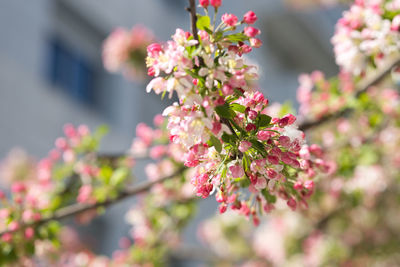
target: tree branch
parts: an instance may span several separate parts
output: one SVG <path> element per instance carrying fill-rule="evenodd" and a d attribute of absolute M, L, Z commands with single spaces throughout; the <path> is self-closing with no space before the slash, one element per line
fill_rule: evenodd
<path fill-rule="evenodd" d="M 357 98 L 362 94 L 368 90 L 368 88 L 374 85 L 379 82 L 396 66 L 400 65 L 400 57 L 396 57 L 396 58 L 388 63 L 384 66 L 374 75 L 370 79 L 366 79 L 362 82 L 356 88 L 354 97 Z M 316 120 L 306 121 L 300 123 L 299 128 L 301 130 L 308 130 L 324 123 L 332 120 L 337 119 L 345 115 L 352 113 L 355 110 L 352 108 L 346 108 L 338 112 L 329 114 L 328 114 Z"/>
<path fill-rule="evenodd" d="M 50 216 L 29 224 L 25 224 L 21 225 L 21 229 L 32 226 L 38 226 L 53 220 L 60 220 L 79 214 L 83 212 L 101 207 L 107 207 L 111 205 L 115 204 L 129 197 L 134 196 L 147 191 L 151 189 L 153 185 L 161 183 L 174 177 L 182 173 L 187 167 L 182 167 L 172 174 L 159 179 L 155 181 L 150 181 L 144 182 L 135 187 L 130 188 L 123 191 L 119 194 L 117 198 L 106 200 L 105 202 L 101 202 L 92 204 L 85 204 L 79 203 L 68 206 L 60 209 L 56 211 Z M 13 233 L 7 230 L 0 232 L 0 236 L 1 236 L 7 233 Z"/>
<path fill-rule="evenodd" d="M 189 13 L 190 11 L 191 25 L 191 31 L 193 35 L 194 39 L 198 41 L 199 40 L 198 35 L 198 30 L 196 25 L 197 21 L 196 9 L 196 5 L 195 0 L 189 0 L 189 4 L 190 6 L 188 9 Z"/>

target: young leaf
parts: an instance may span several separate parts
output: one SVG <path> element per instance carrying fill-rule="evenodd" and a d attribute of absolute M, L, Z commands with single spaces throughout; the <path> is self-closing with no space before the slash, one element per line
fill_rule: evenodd
<path fill-rule="evenodd" d="M 260 142 L 254 139 L 251 139 L 250 142 L 252 143 L 252 147 L 258 151 L 262 154 L 265 155 L 266 153 L 264 145 Z"/>
<path fill-rule="evenodd" d="M 232 113 L 228 105 L 224 104 L 226 105 L 221 105 L 216 107 L 215 110 L 216 112 L 220 117 L 229 119 L 234 117 L 234 111 L 232 115 Z"/>
<path fill-rule="evenodd" d="M 112 175 L 110 179 L 110 185 L 114 186 L 118 186 L 119 185 L 128 177 L 129 173 L 128 169 L 126 168 L 120 168 L 116 170 L 115 170 Z"/>
<path fill-rule="evenodd" d="M 225 37 L 230 41 L 235 42 L 242 42 L 250 39 L 249 38 L 249 37 L 243 33 L 234 33 L 236 34 L 232 34 Z"/>
<path fill-rule="evenodd" d="M 200 30 L 205 30 L 210 28 L 210 24 L 211 22 L 209 17 L 207 16 L 198 16 L 198 18 L 196 24 L 197 28 Z"/>
<path fill-rule="evenodd" d="M 230 106 L 232 110 L 242 113 L 245 113 L 246 107 L 237 103 L 232 103 Z"/>
<path fill-rule="evenodd" d="M 222 150 L 222 146 L 221 143 L 218 138 L 216 138 L 213 134 L 212 136 L 211 134 L 210 139 L 212 146 L 214 146 L 218 153 L 219 151 L 219 154 Z"/>
<path fill-rule="evenodd" d="M 269 124 L 271 121 L 271 117 L 267 115 L 263 114 L 260 114 L 258 123 L 259 127 L 264 127 L 268 125 L 269 125 Z"/>
<path fill-rule="evenodd" d="M 261 192 L 264 197 L 267 201 L 269 203 L 275 203 L 277 199 L 275 195 L 271 195 L 266 189 L 263 189 Z"/>

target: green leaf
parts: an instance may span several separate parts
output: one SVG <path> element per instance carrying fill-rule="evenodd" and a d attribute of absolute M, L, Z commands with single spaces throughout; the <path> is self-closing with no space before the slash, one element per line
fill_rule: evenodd
<path fill-rule="evenodd" d="M 258 118 L 258 126 L 260 127 L 264 127 L 268 125 L 271 121 L 271 117 L 267 115 L 263 114 L 260 114 Z"/>
<path fill-rule="evenodd" d="M 266 153 L 265 148 L 263 144 L 257 140 L 253 139 L 250 139 L 251 144 L 252 142 L 252 147 L 258 151 L 262 154 L 265 155 Z"/>
<path fill-rule="evenodd" d="M 129 170 L 126 168 L 120 168 L 116 170 L 115 170 L 112 175 L 110 179 L 110 185 L 115 186 L 117 186 L 121 184 L 129 175 Z"/>
<path fill-rule="evenodd" d="M 99 126 L 96 130 L 94 134 L 94 136 L 96 139 L 100 139 L 104 137 L 109 131 L 109 127 L 108 126 L 104 124 L 104 125 Z"/>
<path fill-rule="evenodd" d="M 249 37 L 243 33 L 234 33 L 236 34 L 227 35 L 226 37 L 229 41 L 236 42 L 242 42 L 250 39 L 249 38 Z"/>
<path fill-rule="evenodd" d="M 235 140 L 234 136 L 228 134 L 224 132 L 221 138 L 223 142 L 231 144 L 233 144 Z"/>
<path fill-rule="evenodd" d="M 267 201 L 269 203 L 275 203 L 277 199 L 275 195 L 271 195 L 266 189 L 263 189 L 261 192 L 264 197 Z"/>
<path fill-rule="evenodd" d="M 220 117 L 230 119 L 234 117 L 235 116 L 232 116 L 234 113 L 233 111 L 231 112 L 231 111 L 228 105 L 224 104 L 226 105 L 221 105 L 216 107 L 215 110 L 216 112 Z"/>
<path fill-rule="evenodd" d="M 213 135 L 211 135 L 210 138 L 210 140 L 212 144 L 212 146 L 214 146 L 217 151 L 217 152 L 221 153 L 222 149 L 222 147 L 221 143 L 218 138 L 217 138 Z"/>
<path fill-rule="evenodd" d="M 196 25 L 199 30 L 203 30 L 210 29 L 210 24 L 211 22 L 209 17 L 207 16 L 198 16 L 197 20 Z"/>
<path fill-rule="evenodd" d="M 99 177 L 105 184 L 109 184 L 110 179 L 113 173 L 113 171 L 111 167 L 109 166 L 102 166 L 100 170 Z"/>
<path fill-rule="evenodd" d="M 237 103 L 232 103 L 230 106 L 232 110 L 242 113 L 245 113 L 246 107 Z"/>

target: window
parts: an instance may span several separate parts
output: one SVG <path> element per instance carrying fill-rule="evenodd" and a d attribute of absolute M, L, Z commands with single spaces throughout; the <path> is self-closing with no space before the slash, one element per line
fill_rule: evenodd
<path fill-rule="evenodd" d="M 93 93 L 94 71 L 91 65 L 83 56 L 66 45 L 58 38 L 54 38 L 49 41 L 49 51 L 48 76 L 50 82 L 57 88 L 59 88 L 75 99 L 86 104 L 93 104 Z"/>

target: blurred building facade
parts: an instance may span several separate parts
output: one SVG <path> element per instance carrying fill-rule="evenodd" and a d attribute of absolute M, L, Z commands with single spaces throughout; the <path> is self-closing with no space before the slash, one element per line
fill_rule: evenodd
<path fill-rule="evenodd" d="M 187 0 L 84 0 L 39 0 L 35 1 L 5 0 L 0 2 L 0 154 L 3 158 L 11 148 L 17 146 L 25 148 L 31 155 L 44 156 L 53 145 L 53 140 L 62 133 L 62 125 L 67 122 L 88 124 L 92 128 L 105 123 L 111 126 L 111 134 L 106 138 L 102 150 L 112 152 L 123 151 L 130 146 L 136 124 L 142 121 L 150 123 L 154 115 L 161 112 L 166 104 L 159 101 L 159 96 L 145 93 L 145 85 L 125 80 L 122 76 L 107 73 L 102 66 L 101 57 L 102 42 L 114 27 L 121 26 L 129 28 L 139 23 L 151 28 L 160 40 L 167 40 L 177 27 L 189 28 L 189 16 L 184 10 Z M 320 69 L 332 75 L 336 72 L 329 39 L 333 33 L 334 23 L 340 15 L 341 8 L 306 11 L 292 11 L 277 0 L 226 0 L 222 11 L 240 15 L 251 9 L 255 11 L 260 19 L 257 25 L 261 28 L 264 45 L 250 59 L 260 65 L 262 90 L 270 99 L 282 102 L 288 99 L 294 101 L 298 73 Z M 108 220 L 106 216 L 97 220 L 95 231 L 102 229 L 102 235 L 97 243 L 101 243 L 99 251 L 108 252 L 117 247 L 118 238 L 127 231 L 121 214 L 130 204 L 124 203 L 112 209 L 109 214 L 117 214 L 121 220 Z M 210 214 L 207 202 L 203 203 L 200 217 Z M 195 223 L 188 228 L 188 233 L 195 233 Z M 194 234 L 187 234 L 189 242 L 194 239 Z"/>

